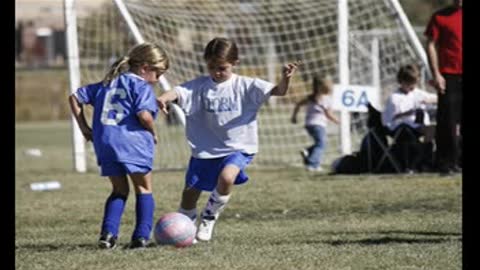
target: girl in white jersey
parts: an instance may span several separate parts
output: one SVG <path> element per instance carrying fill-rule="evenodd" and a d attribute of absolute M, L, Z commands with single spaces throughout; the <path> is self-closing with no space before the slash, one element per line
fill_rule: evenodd
<path fill-rule="evenodd" d="M 320 167 L 327 140 L 326 129 L 328 120 L 329 120 L 337 124 L 339 123 L 338 119 L 334 116 L 331 110 L 331 101 L 330 97 L 333 87 L 333 83 L 329 76 L 322 79 L 316 76 L 313 79 L 313 86 L 312 84 L 313 93 L 297 103 L 294 109 L 291 120 L 293 124 L 297 123 L 297 115 L 300 107 L 307 105 L 305 120 L 305 128 L 310 136 L 314 139 L 314 144 L 308 148 L 301 151 L 301 153 L 304 163 L 308 171 L 322 171 L 321 165 Z"/>
<path fill-rule="evenodd" d="M 186 174 L 185 184 L 180 205 L 179 212 L 188 215 L 195 223 L 197 214 L 197 202 L 202 191 L 207 191 L 211 192 L 209 199 L 201 214 L 201 221 L 198 227 L 196 239 L 202 241 L 207 241 L 211 239 L 214 225 L 231 196 L 233 185 L 243 184 L 249 179 L 244 170 L 251 161 L 258 150 L 257 119 L 257 113 L 260 107 L 271 95 L 278 96 L 284 96 L 289 88 L 290 79 L 297 68 L 298 63 L 289 63 L 284 66 L 280 83 L 276 85 L 261 79 L 242 76 L 233 73 L 233 68 L 239 63 L 238 50 L 234 42 L 225 38 L 215 38 L 207 44 L 204 53 L 204 58 L 206 62 L 209 75 L 199 77 L 176 87 L 171 91 L 166 92 L 157 98 L 160 109 L 167 113 L 167 103 L 174 101 L 182 108 L 186 116 L 186 134 L 192 154 Z"/>

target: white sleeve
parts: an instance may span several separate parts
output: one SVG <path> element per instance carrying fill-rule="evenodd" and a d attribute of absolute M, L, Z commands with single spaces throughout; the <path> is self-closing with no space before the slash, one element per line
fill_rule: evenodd
<path fill-rule="evenodd" d="M 325 96 L 324 95 L 324 99 L 322 101 L 323 104 L 322 104 L 325 108 L 330 110 L 332 107 L 332 97 L 329 95 Z"/>
<path fill-rule="evenodd" d="M 247 92 L 252 101 L 258 106 L 262 104 L 269 98 L 271 94 L 271 90 L 275 87 L 275 85 L 267 81 L 260 79 L 256 78 L 252 80 L 252 81 L 249 85 Z"/>
<path fill-rule="evenodd" d="M 438 100 L 438 95 L 435 93 L 430 93 L 425 91 L 425 95 L 424 100 L 427 102 L 432 103 L 436 103 Z"/>
<path fill-rule="evenodd" d="M 382 113 L 382 121 L 383 125 L 391 129 L 391 127 L 393 123 L 393 118 L 395 114 L 396 109 L 395 108 L 395 104 L 393 103 L 392 96 L 390 96 L 387 101 L 385 107 L 385 108 Z"/>
<path fill-rule="evenodd" d="M 427 92 L 427 91 L 418 89 L 420 90 L 418 91 L 417 92 L 417 97 L 420 102 L 427 102 L 429 103 L 436 102 L 438 98 L 437 95 L 437 94 Z"/>
<path fill-rule="evenodd" d="M 184 110 L 186 114 L 191 111 L 192 107 L 192 95 L 193 91 L 190 89 L 188 89 L 182 85 L 178 86 L 177 86 L 171 91 L 175 91 L 177 95 L 178 99 L 177 100 L 177 104 Z"/>

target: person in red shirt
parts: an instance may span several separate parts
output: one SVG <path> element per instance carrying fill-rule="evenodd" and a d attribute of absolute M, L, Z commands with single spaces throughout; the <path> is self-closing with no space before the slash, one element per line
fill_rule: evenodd
<path fill-rule="evenodd" d="M 425 32 L 427 39 L 427 54 L 433 78 L 432 83 L 437 90 L 438 96 L 437 125 L 436 129 L 437 159 L 437 166 L 439 171 L 444 174 L 448 174 L 461 172 L 461 149 L 460 145 L 461 135 L 462 103 L 462 75 L 463 71 L 462 46 L 462 0 L 453 0 L 454 4 L 438 11 L 432 15 Z"/>

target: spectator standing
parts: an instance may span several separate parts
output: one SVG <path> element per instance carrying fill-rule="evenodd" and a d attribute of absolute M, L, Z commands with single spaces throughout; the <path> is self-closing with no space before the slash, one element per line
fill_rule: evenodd
<path fill-rule="evenodd" d="M 436 133 L 437 157 L 437 167 L 441 174 L 449 174 L 461 171 L 460 161 L 461 157 L 460 138 L 461 140 L 462 96 L 463 86 L 462 79 L 463 68 L 462 47 L 462 0 L 454 0 L 452 5 L 436 12 L 432 15 L 425 32 L 427 39 L 427 53 L 429 62 L 433 77 L 432 83 L 437 90 L 438 96 L 437 126 Z"/>

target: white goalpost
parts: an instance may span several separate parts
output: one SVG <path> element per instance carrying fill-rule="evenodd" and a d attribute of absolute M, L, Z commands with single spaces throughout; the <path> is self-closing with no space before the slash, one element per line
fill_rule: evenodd
<path fill-rule="evenodd" d="M 73 93 L 80 85 L 80 69 L 76 26 L 76 13 L 74 4 L 74 0 L 64 0 L 64 8 L 66 32 L 67 53 L 69 74 L 70 74 L 70 93 Z M 85 142 L 78 125 L 75 120 L 73 115 L 71 116 L 72 128 L 73 153 L 74 169 L 78 172 L 87 172 L 87 164 L 85 148 Z"/>
<path fill-rule="evenodd" d="M 237 73 L 275 82 L 279 80 L 281 67 L 285 63 L 296 60 L 302 60 L 303 64 L 291 82 L 291 87 L 287 96 L 271 99 L 258 114 L 260 150 L 252 165 L 261 167 L 278 166 L 301 166 L 300 149 L 312 144 L 302 124 L 290 124 L 290 118 L 294 104 L 311 92 L 311 82 L 314 75 L 331 75 L 336 82 L 335 95 L 341 126 L 328 125 L 328 144 L 324 160 L 326 166 L 338 156 L 356 151 L 366 129 L 365 100 L 374 102 L 380 107 L 388 93 L 396 87 L 396 73 L 400 65 L 411 63 L 418 64 L 428 71 L 427 59 L 423 48 L 397 0 L 222 0 L 173 0 L 169 1 L 151 0 L 107 0 L 93 5 L 91 1 L 65 0 L 65 6 L 70 83 L 70 91 L 75 91 L 79 85 L 101 80 L 111 63 L 126 53 L 131 46 L 146 41 L 156 42 L 165 49 L 171 58 L 171 68 L 162 78 L 156 90 L 158 94 L 207 72 L 202 58 L 204 46 L 214 36 L 224 36 L 235 40 L 240 49 L 240 63 L 236 68 Z M 173 107 L 176 113 L 168 116 L 160 115 L 157 124 L 159 139 L 156 152 L 155 169 L 177 169 L 186 167 L 190 154 L 184 134 L 184 117 L 179 107 Z M 91 143 L 85 144 L 73 124 L 75 169 L 82 172 L 82 160 L 86 160 L 87 169 L 96 168 Z"/>
<path fill-rule="evenodd" d="M 138 29 L 131 16 L 128 10 L 125 6 L 122 0 L 114 0 L 115 3 L 127 24 L 129 29 L 134 36 L 135 40 L 138 44 L 144 43 L 145 41 L 142 35 Z M 175 104 L 171 104 L 171 107 L 179 120 L 181 125 L 185 126 L 185 116 L 179 107 Z M 160 84 L 164 90 L 171 90 L 171 87 L 166 78 L 162 75 L 159 80 Z"/>

